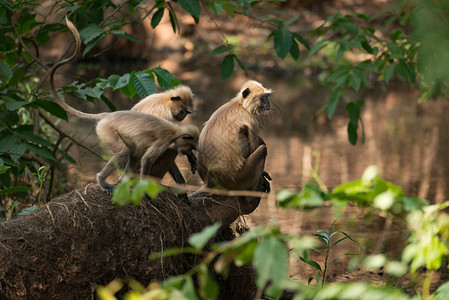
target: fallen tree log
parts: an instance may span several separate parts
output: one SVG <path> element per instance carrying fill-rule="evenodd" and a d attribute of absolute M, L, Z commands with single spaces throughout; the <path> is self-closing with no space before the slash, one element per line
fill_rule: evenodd
<path fill-rule="evenodd" d="M 187 272 L 201 258 L 190 254 L 182 254 L 155 260 L 149 260 L 149 254 L 171 248 L 187 246 L 188 236 L 217 221 L 222 221 L 222 228 L 215 238 L 215 241 L 231 240 L 234 236 L 228 225 L 240 215 L 250 213 L 258 206 L 260 198 L 221 196 L 197 192 L 189 196 L 191 206 L 187 205 L 171 192 L 161 192 L 155 201 L 143 200 L 139 206 L 127 205 L 122 208 L 117 208 L 108 196 L 96 185 L 91 184 L 82 189 L 60 196 L 41 208 L 27 215 L 0 224 L 0 299 L 93 299 L 97 285 L 104 285 L 116 278 L 133 278 L 145 284 Z M 251 299 L 255 294 L 254 273 L 250 267 L 237 268 L 233 267 L 227 279 L 217 278 L 220 289 L 220 299 Z"/>

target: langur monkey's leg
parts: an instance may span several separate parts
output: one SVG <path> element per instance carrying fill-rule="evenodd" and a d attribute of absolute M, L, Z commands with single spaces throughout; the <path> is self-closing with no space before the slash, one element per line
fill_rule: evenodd
<path fill-rule="evenodd" d="M 269 176 L 264 176 L 266 172 L 264 170 L 265 159 L 267 155 L 267 148 L 265 144 L 261 144 L 246 160 L 242 167 L 239 171 L 237 175 L 231 179 L 225 178 L 221 180 L 223 187 L 232 187 L 232 189 L 247 189 L 249 190 L 254 188 L 260 179 L 262 177 L 270 179 Z"/>
<path fill-rule="evenodd" d="M 114 156 L 98 174 L 97 172 L 96 178 L 97 176 L 97 181 L 101 188 L 109 195 L 111 195 L 116 185 L 106 183 L 106 179 L 116 168 L 116 166 L 123 168 L 123 166 L 129 162 L 130 158 L 130 153 L 129 149 L 126 149 L 126 150 Z"/>
<path fill-rule="evenodd" d="M 175 163 L 173 163 L 169 169 L 168 171 L 171 176 L 176 183 L 179 184 L 185 184 L 186 182 L 181 172 Z"/>
<path fill-rule="evenodd" d="M 144 175 L 150 174 L 152 168 L 157 159 L 166 151 L 168 147 L 164 148 L 160 145 L 152 145 L 144 154 L 141 159 L 140 179 L 143 179 Z"/>
<path fill-rule="evenodd" d="M 160 178 L 167 172 L 167 167 L 174 180 L 178 183 L 177 179 L 181 178 L 184 185 L 185 181 L 180 171 L 177 167 L 174 161 L 178 153 L 176 150 L 169 149 L 160 155 L 158 153 L 157 147 L 150 147 L 147 151 L 143 156 L 141 160 L 141 178 L 147 174 Z M 186 193 L 182 193 L 177 196 L 188 205 L 189 201 Z M 158 157 L 155 162 L 154 157 Z M 179 176 L 176 180 L 175 176 Z M 176 174 L 171 173 L 175 172 Z"/>

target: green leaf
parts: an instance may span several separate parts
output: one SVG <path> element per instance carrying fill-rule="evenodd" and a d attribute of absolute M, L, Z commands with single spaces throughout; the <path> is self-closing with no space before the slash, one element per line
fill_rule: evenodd
<path fill-rule="evenodd" d="M 100 99 L 107 105 L 111 112 L 112 111 L 116 111 L 117 110 L 116 106 L 106 97 L 107 96 L 101 95 Z"/>
<path fill-rule="evenodd" d="M 135 90 L 136 90 L 137 94 L 142 98 L 144 98 L 148 96 L 157 92 L 157 89 L 152 76 L 150 74 L 143 72 L 136 72 L 138 73 L 133 73 L 131 76 L 131 81 Z"/>
<path fill-rule="evenodd" d="M 330 99 L 329 100 L 328 110 L 327 115 L 328 119 L 331 120 L 334 114 L 336 109 L 338 106 L 340 99 L 338 96 L 339 95 L 332 95 Z"/>
<path fill-rule="evenodd" d="M 20 101 L 17 100 L 5 95 L 1 96 L 0 95 L 0 99 L 4 100 L 6 108 L 10 111 L 14 111 L 21 107 L 26 103 L 24 100 Z"/>
<path fill-rule="evenodd" d="M 4 195 L 8 194 L 24 192 L 31 190 L 31 188 L 30 187 L 18 186 L 17 187 L 13 187 L 4 189 L 0 191 L 0 195 Z"/>
<path fill-rule="evenodd" d="M 234 56 L 235 62 L 236 60 L 240 68 L 244 71 L 247 76 L 248 76 L 248 73 L 244 65 L 239 58 L 235 55 Z"/>
<path fill-rule="evenodd" d="M 18 138 L 14 135 L 7 135 L 0 140 L 0 153 L 7 153 L 13 155 L 13 154 L 18 155 L 20 156 L 24 154 L 26 150 L 24 146 L 22 144 L 19 138 Z"/>
<path fill-rule="evenodd" d="M 178 0 L 178 2 L 182 8 L 192 15 L 192 16 L 195 20 L 196 23 L 198 23 L 201 11 L 201 8 L 198 0 Z"/>
<path fill-rule="evenodd" d="M 356 72 L 352 72 L 354 73 L 350 74 L 349 79 L 351 85 L 356 92 L 360 89 L 361 83 L 362 82 L 360 78 Z"/>
<path fill-rule="evenodd" d="M 154 14 L 151 20 L 151 26 L 154 28 L 159 24 L 163 16 L 165 8 L 163 7 L 159 9 L 158 9 Z"/>
<path fill-rule="evenodd" d="M 101 35 L 96 38 L 86 46 L 83 52 L 83 57 L 97 44 L 100 40 L 104 38 L 104 34 Z"/>
<path fill-rule="evenodd" d="M 438 288 L 434 293 L 434 298 L 431 299 L 435 300 L 444 300 L 449 299 L 449 282 L 447 282 L 438 287 Z"/>
<path fill-rule="evenodd" d="M 317 270 L 320 270 L 318 271 L 322 272 L 321 266 L 316 262 L 312 260 L 308 259 L 304 257 L 300 257 L 300 260 L 308 264 Z"/>
<path fill-rule="evenodd" d="M 1 167 L 0 165 L 0 174 L 6 173 L 11 167 L 10 166 L 6 166 L 2 165 Z"/>
<path fill-rule="evenodd" d="M 213 55 L 217 55 L 222 53 L 230 51 L 230 47 L 226 45 L 220 45 L 220 46 L 214 49 L 211 54 Z"/>
<path fill-rule="evenodd" d="M 85 91 L 85 95 L 95 98 L 99 98 L 101 97 L 103 93 L 103 89 L 101 89 L 101 88 L 97 86 L 93 88 L 89 87 L 86 87 L 84 93 Z"/>
<path fill-rule="evenodd" d="M 217 284 L 210 275 L 208 271 L 206 266 L 203 265 L 200 270 L 199 274 L 198 275 L 198 279 L 200 287 L 199 292 L 202 299 L 217 299 L 217 298 L 219 294 L 219 288 Z"/>
<path fill-rule="evenodd" d="M 220 79 L 223 80 L 227 78 L 233 73 L 234 65 L 234 55 L 230 54 L 223 59 L 220 70 Z"/>
<path fill-rule="evenodd" d="M 384 79 L 386 83 L 388 83 L 393 75 L 394 75 L 396 65 L 395 64 L 391 64 L 387 66 L 384 71 Z"/>
<path fill-rule="evenodd" d="M 235 15 L 233 8 L 231 4 L 226 2 L 223 2 L 222 4 L 223 8 L 228 14 L 232 19 L 233 17 L 234 19 Z"/>
<path fill-rule="evenodd" d="M 188 239 L 189 244 L 199 250 L 204 248 L 204 246 L 208 243 L 221 227 L 221 222 L 220 224 L 219 222 L 212 225 L 210 225 L 204 228 L 201 232 L 190 235 Z"/>
<path fill-rule="evenodd" d="M 293 41 L 293 37 L 291 32 L 288 30 L 284 28 L 278 28 L 274 33 L 274 45 L 276 52 L 279 57 L 284 58 L 289 52 Z"/>
<path fill-rule="evenodd" d="M 169 10 L 169 14 L 170 22 L 172 26 L 173 32 L 175 33 L 180 31 L 179 23 L 175 12 L 174 12 L 173 8 L 169 2 L 168 4 Z"/>
<path fill-rule="evenodd" d="M 158 197 L 159 192 L 163 191 L 163 186 L 159 185 L 156 181 L 150 181 L 147 186 L 146 192 L 150 197 L 152 199 L 156 199 L 157 195 Z"/>
<path fill-rule="evenodd" d="M 56 159 L 48 148 L 36 146 L 37 145 L 27 143 L 23 145 L 29 150 L 33 152 L 38 156 L 48 160 L 49 161 L 56 161 Z"/>
<path fill-rule="evenodd" d="M 17 134 L 20 138 L 25 140 L 29 142 L 32 142 L 38 145 L 41 145 L 47 147 L 52 147 L 53 145 L 52 143 L 45 139 L 39 136 L 35 135 L 31 132 L 21 132 Z"/>
<path fill-rule="evenodd" d="M 0 61 L 0 76 L 2 76 L 5 80 L 9 80 L 13 75 L 13 73 L 9 66 L 2 61 Z"/>
<path fill-rule="evenodd" d="M 85 45 L 86 45 L 93 40 L 103 35 L 105 33 L 104 32 L 103 28 L 102 28 L 96 24 L 91 23 L 81 30 L 79 32 L 81 39 Z"/>
<path fill-rule="evenodd" d="M 20 68 L 16 68 L 13 72 L 13 75 L 9 81 L 9 85 L 14 86 L 18 84 L 24 77 L 25 73 L 25 67 L 18 67 Z"/>
<path fill-rule="evenodd" d="M 245 244 L 244 246 L 240 247 L 235 258 L 234 259 L 235 264 L 238 266 L 242 266 L 251 263 L 253 258 L 254 252 L 258 244 L 258 240 L 254 239 Z"/>
<path fill-rule="evenodd" d="M 0 50 L 1 52 L 5 52 L 13 50 L 16 48 L 16 44 L 14 40 L 9 36 L 5 36 L 7 35 L 0 34 Z"/>
<path fill-rule="evenodd" d="M 129 82 L 130 75 L 128 73 L 123 75 L 122 76 L 114 74 L 109 76 L 108 79 L 108 85 L 106 85 L 110 87 L 114 90 L 119 89 L 127 85 Z"/>
<path fill-rule="evenodd" d="M 136 92 L 134 88 L 132 83 L 131 82 L 118 90 L 130 99 L 132 99 L 136 94 Z"/>
<path fill-rule="evenodd" d="M 68 117 L 66 111 L 57 104 L 55 102 L 44 100 L 36 100 L 35 102 L 38 106 L 55 116 L 62 119 L 67 121 L 68 119 Z"/>
<path fill-rule="evenodd" d="M 20 216 L 26 215 L 38 209 L 39 207 L 34 205 L 34 206 L 29 207 L 23 210 L 16 215 Z"/>
<path fill-rule="evenodd" d="M 299 47 L 296 41 L 294 40 L 293 39 L 292 44 L 290 49 L 290 53 L 292 57 L 294 60 L 298 60 L 300 55 L 300 52 Z"/>
<path fill-rule="evenodd" d="M 129 40 L 137 43 L 141 43 L 141 41 L 136 37 L 125 32 L 121 30 L 111 30 L 110 33 L 114 35 L 122 37 Z"/>
<path fill-rule="evenodd" d="M 123 179 L 125 180 L 120 181 L 120 182 L 115 188 L 113 192 L 112 198 L 112 202 L 119 207 L 123 207 L 124 205 L 128 203 L 131 196 L 131 191 L 132 181 L 128 178 Z"/>
<path fill-rule="evenodd" d="M 198 300 L 199 298 L 196 292 L 196 289 L 192 279 L 189 275 L 186 279 L 181 291 L 182 291 L 182 293 L 187 299 L 192 300 Z"/>
<path fill-rule="evenodd" d="M 308 42 L 300 35 L 295 33 L 293 33 L 294 38 L 297 40 L 306 47 L 306 49 L 310 50 L 310 46 Z"/>
<path fill-rule="evenodd" d="M 298 14 L 297 16 L 291 18 L 284 22 L 284 26 L 286 27 L 291 24 L 295 22 L 299 19 L 301 15 Z"/>
<path fill-rule="evenodd" d="M 130 199 L 133 204 L 137 206 L 141 203 L 140 202 L 145 196 L 148 184 L 149 184 L 149 180 L 139 180 L 133 187 L 133 188 Z"/>
<path fill-rule="evenodd" d="M 153 73 L 155 74 L 159 85 L 164 89 L 170 89 L 182 83 L 175 77 L 175 76 L 165 69 L 158 67 L 156 67 L 152 69 Z"/>
<path fill-rule="evenodd" d="M 273 237 L 263 239 L 258 245 L 254 253 L 253 265 L 257 272 L 256 284 L 259 289 L 263 289 L 268 282 L 272 282 L 268 291 L 268 296 L 274 297 L 278 297 L 282 292 L 281 282 L 288 278 L 288 252 L 283 242 Z"/>
<path fill-rule="evenodd" d="M 346 108 L 348 112 L 350 120 L 350 123 L 357 125 L 360 117 L 360 107 L 357 103 L 353 102 L 351 102 L 347 104 Z"/>
<path fill-rule="evenodd" d="M 327 46 L 327 43 L 330 42 L 326 39 L 322 39 L 312 47 L 309 53 L 309 57 L 320 51 L 322 49 Z"/>
<path fill-rule="evenodd" d="M 358 137 L 357 130 L 358 127 L 352 123 L 348 123 L 347 131 L 348 135 L 349 142 L 353 145 L 355 145 L 357 142 Z"/>
<path fill-rule="evenodd" d="M 223 6 L 220 4 L 213 1 L 209 4 L 210 9 L 215 13 L 215 14 L 220 15 L 223 10 Z"/>

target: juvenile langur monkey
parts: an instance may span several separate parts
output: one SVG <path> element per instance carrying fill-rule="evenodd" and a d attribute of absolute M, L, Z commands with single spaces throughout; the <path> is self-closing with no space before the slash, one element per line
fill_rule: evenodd
<path fill-rule="evenodd" d="M 194 95 L 189 87 L 181 85 L 164 92 L 150 95 L 140 101 L 130 109 L 132 111 L 136 111 L 153 115 L 172 122 L 181 121 L 192 111 L 192 100 L 194 99 Z M 175 162 L 168 170 L 175 183 L 181 184 L 185 184 L 185 180 Z"/>
<path fill-rule="evenodd" d="M 197 146 L 199 134 L 198 128 L 193 125 L 187 125 L 181 126 L 149 114 L 135 111 L 120 111 L 94 114 L 84 113 L 73 108 L 64 102 L 57 93 L 54 84 L 54 74 L 59 67 L 72 61 L 79 54 L 81 42 L 78 31 L 70 21 L 66 19 L 67 25 L 74 35 L 76 43 L 76 49 L 72 56 L 55 64 L 50 73 L 50 81 L 51 91 L 56 102 L 70 113 L 80 118 L 89 119 L 98 121 L 96 128 L 97 135 L 102 142 L 113 152 L 114 156 L 97 176 L 98 184 L 110 195 L 116 185 L 106 184 L 106 178 L 115 170 L 115 163 L 126 170 L 130 167 L 134 168 L 140 162 L 140 176 L 154 173 L 161 178 L 173 164 L 175 156 L 173 152 L 185 154 L 190 162 L 192 172 L 196 172 L 196 158 L 192 152 Z M 156 163 L 160 170 L 152 170 L 152 166 Z"/>
<path fill-rule="evenodd" d="M 140 159 L 140 172 L 141 178 L 147 174 L 152 174 L 151 169 L 158 159 L 162 157 L 168 150 L 175 150 L 179 153 L 186 155 L 191 165 L 191 170 L 194 174 L 196 170 L 196 158 L 191 150 L 196 150 L 199 136 L 199 131 L 197 127 L 193 125 L 178 125 L 152 115 L 133 111 L 116 111 L 118 112 L 108 113 L 97 123 L 96 131 L 99 138 L 111 152 L 115 154 L 113 158 L 109 161 L 102 171 L 97 174 L 97 180 L 100 186 L 108 193 L 111 194 L 115 186 L 110 184 L 106 183 L 106 179 L 115 169 L 116 164 L 126 171 L 129 167 L 134 168 Z M 171 163 L 172 166 L 175 156 L 171 160 L 167 160 L 160 168 L 166 172 L 156 175 L 156 177 L 162 177 L 167 171 Z M 158 170 L 153 171 L 157 174 Z"/>
<path fill-rule="evenodd" d="M 216 110 L 205 124 L 200 135 L 199 142 L 198 173 L 208 187 L 221 187 L 236 190 L 253 189 L 261 178 L 265 183 L 268 191 L 270 176 L 264 170 L 264 165 L 267 152 L 267 148 L 264 142 L 259 136 L 259 131 L 262 125 L 263 119 L 268 113 L 270 109 L 269 97 L 272 91 L 263 87 L 260 83 L 252 80 L 245 83 L 238 94 L 231 100 Z"/>

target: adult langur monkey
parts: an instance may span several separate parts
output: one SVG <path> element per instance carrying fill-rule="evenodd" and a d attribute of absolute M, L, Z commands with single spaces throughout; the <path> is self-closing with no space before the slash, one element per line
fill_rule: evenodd
<path fill-rule="evenodd" d="M 264 117 L 268 114 L 270 107 L 269 97 L 272 91 L 263 87 L 260 83 L 250 80 L 244 84 L 239 93 L 231 100 L 216 110 L 205 124 L 200 135 L 198 148 L 199 152 L 198 163 L 198 173 L 208 187 L 219 187 L 232 190 L 254 189 L 261 177 L 269 190 L 269 184 L 267 180 L 271 180 L 270 176 L 264 170 L 264 165 L 267 152 L 267 148 L 263 140 L 258 136 Z M 253 174 L 261 174 L 256 176 Z"/>
<path fill-rule="evenodd" d="M 190 162 L 192 174 L 196 169 L 196 158 L 191 150 L 196 149 L 199 133 L 198 128 L 193 125 L 187 125 L 181 126 L 149 114 L 136 111 L 122 111 L 94 114 L 85 113 L 72 108 L 61 99 L 56 91 L 54 84 L 54 74 L 59 67 L 72 61 L 78 54 L 80 50 L 80 36 L 74 25 L 66 18 L 67 25 L 74 35 L 76 43 L 76 50 L 72 56 L 55 64 L 50 71 L 50 81 L 51 91 L 56 102 L 69 112 L 78 117 L 97 121 L 96 131 L 99 138 L 114 154 L 113 158 L 109 161 L 102 171 L 97 174 L 97 180 L 99 184 L 107 193 L 111 194 L 115 186 L 107 183 L 106 178 L 115 170 L 115 164 L 125 168 L 125 172 L 129 167 L 134 168 L 140 160 L 140 175 L 151 175 L 153 171 L 158 177 L 162 177 L 173 164 L 176 156 L 172 152 L 185 154 Z M 158 166 L 160 170 L 152 170 L 152 166 Z"/>

